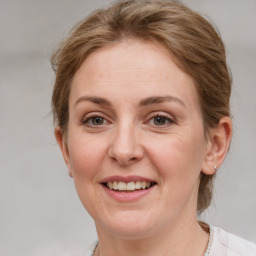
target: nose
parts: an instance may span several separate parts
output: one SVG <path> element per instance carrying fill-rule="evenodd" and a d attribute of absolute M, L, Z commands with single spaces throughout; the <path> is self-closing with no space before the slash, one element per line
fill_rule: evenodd
<path fill-rule="evenodd" d="M 139 161 L 143 158 L 143 148 L 140 144 L 140 141 L 138 132 L 136 132 L 136 129 L 133 124 L 127 125 L 129 124 L 124 124 L 119 127 L 117 127 L 114 133 L 109 150 L 109 156 L 111 160 L 122 166 L 128 166 L 135 163 Z"/>

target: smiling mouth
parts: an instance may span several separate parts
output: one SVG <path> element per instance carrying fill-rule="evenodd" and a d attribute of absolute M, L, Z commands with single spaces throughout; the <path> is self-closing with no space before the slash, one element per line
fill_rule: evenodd
<path fill-rule="evenodd" d="M 116 191 L 128 192 L 130 191 L 145 190 L 157 184 L 155 182 L 141 181 L 133 181 L 126 183 L 127 182 L 117 181 L 108 181 L 110 182 L 103 183 L 107 188 Z"/>

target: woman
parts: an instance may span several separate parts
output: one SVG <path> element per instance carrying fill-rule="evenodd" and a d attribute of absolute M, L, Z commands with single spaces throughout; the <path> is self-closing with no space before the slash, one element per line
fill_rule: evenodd
<path fill-rule="evenodd" d="M 220 229 L 198 221 L 196 217 L 210 205 L 212 194 L 212 181 L 228 150 L 232 133 L 229 104 L 231 91 L 231 82 L 226 63 L 224 46 L 220 37 L 206 20 L 183 5 L 169 1 L 128 1 L 116 2 L 107 9 L 98 10 L 77 25 L 67 39 L 61 44 L 52 57 L 52 61 L 56 74 L 56 79 L 52 99 L 53 112 L 56 124 L 55 135 L 82 203 L 95 221 L 99 241 L 94 249 L 89 255 L 176 255 L 219 255 L 256 255 L 256 246 Z"/>

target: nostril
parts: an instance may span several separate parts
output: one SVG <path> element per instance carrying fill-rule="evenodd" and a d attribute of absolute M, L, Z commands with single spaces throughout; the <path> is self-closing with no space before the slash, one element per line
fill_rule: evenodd
<path fill-rule="evenodd" d="M 117 157 L 113 156 L 111 157 L 110 157 L 112 161 L 119 164 L 120 165 L 128 165 L 136 162 L 139 159 L 136 157 L 130 157 L 132 158 L 126 157 L 119 157 L 121 156 Z"/>
<path fill-rule="evenodd" d="M 141 146 L 138 145 L 133 143 L 133 144 L 126 142 L 125 144 L 117 141 L 118 142 L 114 143 L 110 146 L 108 154 L 112 161 L 121 165 L 127 165 L 132 164 L 136 162 L 141 159 L 142 159 L 143 155 L 143 151 L 141 147 Z"/>

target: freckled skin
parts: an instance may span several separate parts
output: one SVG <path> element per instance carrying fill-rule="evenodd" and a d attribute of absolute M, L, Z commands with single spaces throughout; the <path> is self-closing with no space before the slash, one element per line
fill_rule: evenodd
<path fill-rule="evenodd" d="M 204 138 L 202 119 L 197 101 L 193 81 L 188 75 L 178 68 L 166 51 L 154 43 L 124 42 L 114 46 L 103 48 L 90 55 L 75 75 L 72 85 L 70 100 L 70 117 L 67 144 L 68 145 L 70 174 L 73 176 L 78 193 L 83 204 L 96 221 L 106 228 L 121 234 L 130 236 L 152 232 L 188 215 L 194 216 L 196 211 L 196 202 L 198 186 L 198 179 L 206 153 L 206 142 Z M 152 193 L 138 202 L 128 204 L 115 202 L 104 193 L 99 182 L 104 178 L 112 175 L 138 175 L 150 178 L 156 181 L 157 185 Z M 92 111 L 102 112 L 108 116 L 110 120 L 102 129 L 93 133 L 80 123 L 81 116 Z M 178 122 L 166 128 L 158 127 L 151 128 L 149 124 L 145 123 L 145 117 L 153 111 L 161 111 L 177 118 Z M 167 102 L 145 107 L 139 107 L 137 102 L 147 97 L 156 96 L 169 95 L 174 96 L 182 100 L 187 107 L 171 102 Z M 102 97 L 107 99 L 113 105 L 109 107 L 104 107 L 88 102 L 82 102 L 74 107 L 75 100 L 84 95 Z M 135 161 L 128 160 L 135 157 Z"/>
<path fill-rule="evenodd" d="M 157 43 L 128 40 L 98 50 L 91 54 L 83 63 L 75 75 L 72 84 L 69 103 L 69 120 L 67 137 L 64 139 L 56 133 L 57 140 L 61 148 L 71 176 L 73 177 L 78 194 L 84 206 L 94 219 L 101 244 L 105 238 L 132 239 L 144 239 L 155 236 L 170 237 L 172 232 L 178 240 L 178 232 L 183 240 L 186 233 L 186 227 L 190 227 L 191 235 L 198 241 L 207 241 L 207 237 L 198 228 L 196 210 L 200 171 L 213 174 L 215 170 L 208 167 L 212 164 L 212 143 L 205 139 L 202 117 L 198 102 L 193 79 L 181 70 L 173 61 L 169 53 Z M 132 202 L 118 202 L 107 194 L 101 182 L 105 177 L 116 176 L 140 176 L 157 182 L 152 190 L 145 196 Z M 153 97 L 166 99 L 155 103 L 142 104 L 145 100 Z M 223 138 L 215 148 L 220 150 L 225 143 Z M 226 146 L 222 157 L 218 163 L 222 162 L 228 146 Z M 228 128 L 231 135 L 231 124 Z M 157 123 L 159 115 L 161 123 Z M 192 237 L 188 237 L 188 241 L 192 241 Z M 95 122 L 95 117 L 101 117 Z"/>

